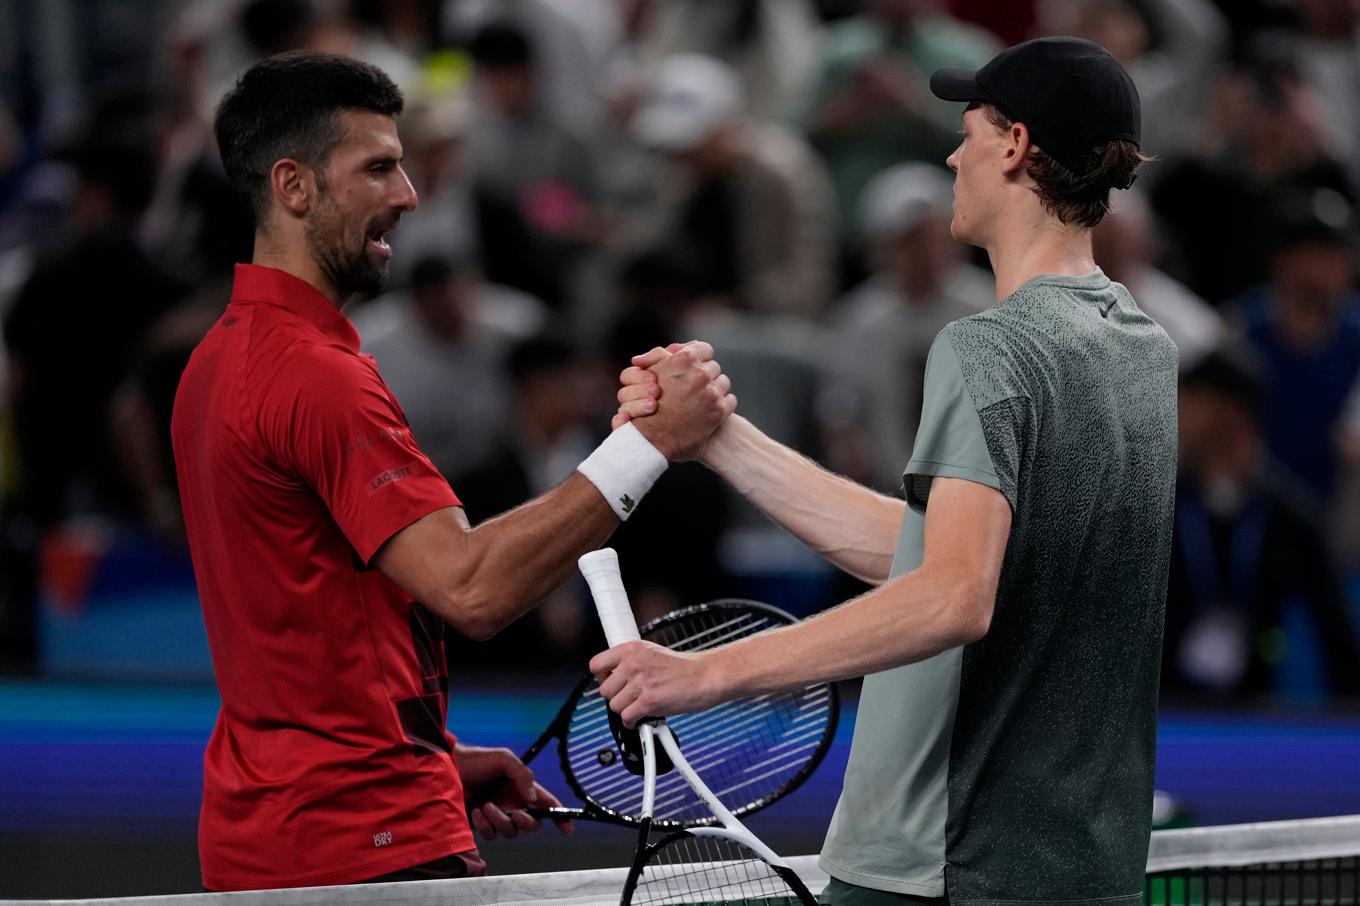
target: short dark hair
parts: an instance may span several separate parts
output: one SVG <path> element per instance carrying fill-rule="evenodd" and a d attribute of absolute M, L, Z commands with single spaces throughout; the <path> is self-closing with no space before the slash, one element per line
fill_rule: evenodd
<path fill-rule="evenodd" d="M 371 112 L 396 117 L 404 107 L 403 95 L 389 77 L 378 68 L 351 58 L 299 50 L 269 58 L 249 68 L 220 102 L 216 112 L 215 133 L 226 175 L 234 187 L 248 198 L 258 223 L 269 207 L 269 171 L 277 160 L 290 157 L 321 171 L 335 147 L 345 138 L 339 114 L 347 110 Z"/>
<path fill-rule="evenodd" d="M 1098 225 L 1109 210 L 1110 189 L 1131 187 L 1139 166 L 1154 159 L 1141 151 L 1135 142 L 1123 140 L 1113 140 L 1093 146 L 1087 153 L 1079 173 L 1059 162 L 1036 145 L 1031 145 L 1026 172 L 1036 184 L 1033 190 L 1040 199 L 1045 209 L 1065 224 L 1093 228 Z M 981 109 L 989 122 L 998 129 L 1008 130 L 1014 123 L 994 105 L 983 102 L 970 104 L 970 109 Z"/>

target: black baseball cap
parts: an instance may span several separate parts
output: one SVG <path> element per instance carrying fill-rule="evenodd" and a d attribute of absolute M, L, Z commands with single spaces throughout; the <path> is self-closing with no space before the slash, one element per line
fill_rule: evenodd
<path fill-rule="evenodd" d="M 1037 38 L 1006 49 L 977 71 L 942 69 L 931 75 L 930 88 L 937 97 L 949 101 L 991 103 L 1013 122 L 1025 123 L 1036 145 L 1076 174 L 1084 173 L 1086 154 L 1096 146 L 1111 141 L 1124 140 L 1139 144 L 1141 128 L 1141 104 L 1132 78 L 1108 51 L 1094 42 L 1072 37 Z"/>

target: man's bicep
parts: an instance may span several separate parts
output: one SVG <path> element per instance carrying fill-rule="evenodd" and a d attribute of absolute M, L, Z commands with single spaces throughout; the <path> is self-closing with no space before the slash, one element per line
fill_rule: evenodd
<path fill-rule="evenodd" d="M 449 622 L 455 622 L 448 605 L 457 584 L 455 573 L 457 564 L 464 557 L 469 523 L 461 506 L 440 508 L 402 528 L 380 546 L 372 558 L 372 565 L 417 600 Z"/>
<path fill-rule="evenodd" d="M 923 567 L 956 578 L 971 588 L 979 605 L 986 604 L 988 615 L 994 601 L 1012 523 L 1012 509 L 1005 495 L 990 485 L 962 478 L 938 477 L 932 481 L 925 516 Z"/>

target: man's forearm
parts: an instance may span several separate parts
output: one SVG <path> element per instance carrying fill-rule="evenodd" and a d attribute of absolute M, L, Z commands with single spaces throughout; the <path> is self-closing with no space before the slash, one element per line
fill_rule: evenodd
<path fill-rule="evenodd" d="M 602 681 L 601 692 L 626 721 L 705 709 L 728 700 L 884 670 L 925 659 L 981 638 L 989 630 L 1013 515 L 1006 497 L 994 489 L 962 479 L 939 478 L 934 486 L 925 523 L 925 559 L 921 566 L 844 605 L 797 624 L 703 652 L 678 652 L 645 642 L 628 642 L 594 656 L 589 667 Z"/>
<path fill-rule="evenodd" d="M 875 585 L 888 577 L 906 503 L 876 492 L 827 471 L 795 451 L 770 438 L 745 419 L 734 415 L 707 447 L 704 463 L 725 479 L 738 492 L 809 547 L 845 571 Z"/>
<path fill-rule="evenodd" d="M 564 483 L 547 493 L 477 526 L 466 534 L 466 549 L 458 554 L 461 578 L 451 582 L 463 609 L 493 634 L 519 618 L 570 577 L 580 555 L 603 545 L 620 522 L 597 488 L 579 472 L 574 472 Z"/>
<path fill-rule="evenodd" d="M 487 638 L 527 612 L 571 574 L 580 555 L 601 545 L 648 491 L 669 460 L 692 456 L 736 406 L 728 380 L 712 357 L 712 348 L 698 340 L 668 353 L 657 372 L 668 399 L 644 426 L 624 425 L 612 432 L 565 482 L 545 495 L 471 530 L 460 507 L 445 507 L 400 530 L 374 555 L 374 564 L 415 598 L 472 638 Z"/>
<path fill-rule="evenodd" d="M 797 623 L 708 653 L 708 674 L 716 684 L 720 700 L 757 695 L 814 683 L 861 676 L 924 660 L 946 650 L 970 643 L 985 634 L 990 615 L 989 589 L 980 582 L 976 587 L 954 575 L 922 569 L 904 575 L 845 604 Z"/>

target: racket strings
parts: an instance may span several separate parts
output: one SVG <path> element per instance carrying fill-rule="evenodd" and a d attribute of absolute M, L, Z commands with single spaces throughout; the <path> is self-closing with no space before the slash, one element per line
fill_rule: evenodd
<path fill-rule="evenodd" d="M 833 691 L 825 684 L 799 690 L 738 700 L 698 713 L 678 716 L 667 720 L 693 767 L 728 808 L 739 814 L 753 810 L 794 783 L 824 745 L 834 711 Z M 642 778 L 627 771 L 609 725 L 607 706 L 596 685 L 587 689 L 576 705 L 564 743 L 566 764 L 586 798 L 611 812 L 635 816 L 641 813 Z M 643 637 L 675 650 L 701 651 L 753 635 L 786 622 L 773 615 L 744 605 L 717 603 L 661 619 Z M 713 815 L 676 771 L 658 778 L 653 816 L 661 825 L 713 823 Z"/>
<path fill-rule="evenodd" d="M 706 835 L 696 836 L 684 834 L 667 841 L 652 854 L 644 865 L 631 899 L 632 906 L 673 906 L 702 903 L 760 904 L 764 906 L 779 906 L 802 903 L 797 893 L 773 868 L 747 847 L 731 839 Z"/>
<path fill-rule="evenodd" d="M 824 686 L 814 692 L 811 702 L 798 699 L 759 702 L 685 716 L 668 722 L 685 743 L 685 751 L 692 765 L 727 805 L 755 802 L 780 790 L 814 757 L 823 743 L 830 706 L 829 694 Z M 615 757 L 615 742 L 603 714 L 604 704 L 596 698 L 601 717 L 584 724 L 568 749 L 577 778 L 596 801 L 616 811 L 636 813 L 641 801 L 640 778 L 628 772 Z M 689 808 L 697 809 L 696 814 L 708 815 L 679 775 L 659 777 L 655 818 L 666 820 L 686 820 Z"/>

